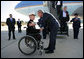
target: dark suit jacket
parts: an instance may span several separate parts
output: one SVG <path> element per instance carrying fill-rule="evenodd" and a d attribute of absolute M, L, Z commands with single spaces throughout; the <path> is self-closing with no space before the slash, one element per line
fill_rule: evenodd
<path fill-rule="evenodd" d="M 15 19 L 13 17 L 11 22 L 10 18 L 7 18 L 6 23 L 8 25 L 8 29 L 11 30 L 13 29 L 14 31 L 15 27 Z"/>
<path fill-rule="evenodd" d="M 81 23 L 80 17 L 79 19 L 78 17 L 76 22 L 75 19 L 77 18 L 74 18 L 69 22 L 73 22 L 73 28 L 80 28 L 82 26 L 80 25 Z"/>
<path fill-rule="evenodd" d="M 49 31 L 53 29 L 54 28 L 58 28 L 59 26 L 58 22 L 53 18 L 53 16 L 47 13 L 43 13 L 43 17 L 39 19 L 38 25 L 40 25 L 40 27 L 44 27 L 44 29 L 48 29 Z"/>
<path fill-rule="evenodd" d="M 37 29 L 36 30 L 35 26 L 30 26 L 28 25 L 34 21 L 30 19 L 27 24 L 28 29 L 27 27 L 27 33 L 32 34 L 39 33 L 41 31 Z"/>
<path fill-rule="evenodd" d="M 66 15 L 66 20 L 63 20 L 63 11 L 61 11 L 59 18 L 59 20 L 64 22 L 69 21 L 70 18 L 69 15 L 68 11 L 66 11 L 67 17 Z"/>
<path fill-rule="evenodd" d="M 19 22 L 18 20 L 17 23 L 18 27 L 19 27 L 23 26 L 21 25 L 21 21 Z"/>

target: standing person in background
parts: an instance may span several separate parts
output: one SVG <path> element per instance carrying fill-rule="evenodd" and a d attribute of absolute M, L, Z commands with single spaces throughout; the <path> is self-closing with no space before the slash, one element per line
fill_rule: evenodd
<path fill-rule="evenodd" d="M 59 16 L 61 11 L 62 5 L 62 1 L 57 1 L 56 3 L 55 1 L 56 7 L 57 15 Z"/>
<path fill-rule="evenodd" d="M 64 7 L 60 14 L 59 18 L 61 26 L 60 30 L 61 28 L 61 31 L 65 31 L 66 27 L 67 27 L 67 23 L 69 20 L 70 19 L 69 14 L 67 10 L 67 6 L 64 6 Z"/>
<path fill-rule="evenodd" d="M 6 23 L 7 24 L 9 33 L 8 32 L 9 38 L 8 40 L 10 40 L 11 36 L 11 30 L 13 34 L 13 39 L 15 39 L 15 32 L 14 34 L 15 30 L 15 20 L 12 16 L 12 14 L 9 14 L 10 18 L 7 18 Z"/>
<path fill-rule="evenodd" d="M 76 17 L 72 18 L 73 19 L 69 22 L 73 22 L 73 29 L 74 35 L 74 39 L 78 39 L 79 30 L 81 26 L 80 27 L 81 21 L 79 17 L 78 19 L 78 14 L 76 13 L 73 15 Z"/>
<path fill-rule="evenodd" d="M 21 30 L 21 25 L 22 27 L 21 22 L 19 18 L 17 22 L 18 29 L 18 33 L 19 33 L 23 32 Z"/>

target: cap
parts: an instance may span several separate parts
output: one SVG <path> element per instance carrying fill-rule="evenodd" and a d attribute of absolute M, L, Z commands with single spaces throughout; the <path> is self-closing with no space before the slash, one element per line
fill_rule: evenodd
<path fill-rule="evenodd" d="M 32 16 L 36 16 L 34 12 L 30 12 L 32 13 L 29 13 L 29 16 L 34 15 Z"/>

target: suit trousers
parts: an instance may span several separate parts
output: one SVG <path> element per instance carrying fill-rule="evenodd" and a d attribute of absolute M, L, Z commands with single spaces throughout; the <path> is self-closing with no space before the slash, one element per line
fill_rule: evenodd
<path fill-rule="evenodd" d="M 21 26 L 18 26 L 18 32 L 21 32 Z"/>
<path fill-rule="evenodd" d="M 57 31 L 58 33 L 58 28 L 53 28 L 50 32 L 50 36 L 49 47 L 48 45 L 49 50 L 55 50 L 56 41 Z"/>
<path fill-rule="evenodd" d="M 75 39 L 79 38 L 78 37 L 79 32 L 79 28 L 73 28 L 74 36 Z"/>
<path fill-rule="evenodd" d="M 9 30 L 8 36 L 9 34 L 9 40 L 11 37 L 11 31 L 13 35 L 13 39 L 15 39 L 15 32 L 14 34 L 15 30 Z"/>

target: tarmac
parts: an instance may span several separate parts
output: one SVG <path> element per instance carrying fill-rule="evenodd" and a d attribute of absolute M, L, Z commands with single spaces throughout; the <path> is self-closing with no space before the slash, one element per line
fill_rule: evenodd
<path fill-rule="evenodd" d="M 83 28 L 81 28 L 79 34 L 79 36 L 78 40 L 74 40 L 73 37 L 73 29 L 69 29 L 69 36 L 64 35 L 62 36 L 58 35 L 60 36 L 57 36 L 56 43 L 56 48 L 54 52 L 55 53 L 49 54 L 45 54 L 45 53 L 44 51 L 42 55 L 39 55 L 38 51 L 37 50 L 34 54 L 30 55 L 25 55 L 20 52 L 18 48 L 18 41 L 19 41 L 21 37 L 25 36 L 26 34 L 25 30 L 22 29 L 22 33 L 18 33 L 17 28 L 15 32 L 16 40 L 13 40 L 11 36 L 11 40 L 9 42 L 8 39 L 8 31 L 4 29 L 5 30 L 1 30 L 1 58 L 83 58 Z M 44 44 L 45 49 L 48 45 L 49 43 L 49 36 L 46 37 L 48 38 L 43 40 L 43 39 L 41 40 L 45 43 Z"/>

